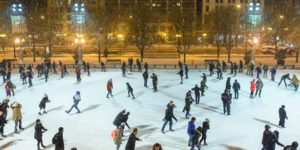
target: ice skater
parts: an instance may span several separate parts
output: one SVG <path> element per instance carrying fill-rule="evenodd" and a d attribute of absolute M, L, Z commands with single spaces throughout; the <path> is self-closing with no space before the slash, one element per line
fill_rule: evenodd
<path fill-rule="evenodd" d="M 125 77 L 126 77 L 126 65 L 124 61 L 121 67 L 122 71 L 122 76 Z"/>
<path fill-rule="evenodd" d="M 78 65 L 75 70 L 77 81 L 78 82 L 82 81 L 81 80 L 81 74 L 80 67 Z"/>
<path fill-rule="evenodd" d="M 230 108 L 232 95 L 231 94 L 228 90 L 225 90 L 225 91 L 221 96 L 223 104 L 224 115 L 225 114 L 226 114 L 227 111 L 227 115 L 230 115 Z"/>
<path fill-rule="evenodd" d="M 149 87 L 147 85 L 148 79 L 149 77 L 148 72 L 145 71 L 143 74 L 144 83 L 144 87 Z"/>
<path fill-rule="evenodd" d="M 15 123 L 15 126 L 14 133 L 18 134 L 19 133 L 17 129 L 18 124 L 19 125 L 19 129 L 22 130 L 24 130 L 24 128 L 22 128 L 22 115 L 21 111 L 22 105 L 15 101 L 16 102 L 13 102 L 10 106 L 10 107 L 13 111 L 13 119 Z"/>
<path fill-rule="evenodd" d="M 4 127 L 7 122 L 5 116 L 4 117 L 4 112 L 0 110 L 0 131 L 1 137 L 6 137 L 4 134 Z"/>
<path fill-rule="evenodd" d="M 157 92 L 157 88 L 158 80 L 157 75 L 154 73 L 152 73 L 152 77 L 151 75 L 153 86 L 153 92 Z"/>
<path fill-rule="evenodd" d="M 274 81 L 275 81 L 276 69 L 274 66 L 270 71 L 271 73 L 271 80 Z"/>
<path fill-rule="evenodd" d="M 177 123 L 177 119 L 173 114 L 173 110 L 175 106 L 173 103 L 169 105 L 171 106 L 169 107 L 168 107 L 165 113 L 164 123 L 161 130 L 162 133 L 165 133 L 164 130 L 167 124 L 169 123 L 169 129 L 170 131 L 174 131 L 172 128 L 173 123 L 172 118 L 173 120 L 174 118 Z"/>
<path fill-rule="evenodd" d="M 131 94 L 133 100 L 134 98 L 135 100 L 135 97 L 133 93 L 133 89 L 129 83 L 127 82 L 126 84 L 128 92 L 128 96 L 129 98 Z"/>
<path fill-rule="evenodd" d="M 203 146 L 204 146 L 208 145 L 206 141 L 207 137 L 207 130 L 211 129 L 210 128 L 210 123 L 209 125 L 210 121 L 207 117 L 203 123 L 202 130 L 202 137 L 199 143 L 200 143 L 200 146 L 203 140 L 204 142 Z"/>
<path fill-rule="evenodd" d="M 185 68 L 185 74 L 187 80 L 188 78 L 188 70 L 189 72 L 188 65 L 186 64 L 184 64 Z"/>
<path fill-rule="evenodd" d="M 192 139 L 195 132 L 195 124 L 196 118 L 194 117 L 192 117 L 191 121 L 188 122 L 188 127 L 187 132 L 189 136 L 188 145 L 189 146 L 193 145 L 192 144 Z"/>
<path fill-rule="evenodd" d="M 254 93 L 256 85 L 255 84 L 255 79 L 254 79 L 249 83 L 251 84 L 250 87 L 250 91 L 251 91 L 250 95 L 250 99 L 253 99 L 254 97 Z"/>
<path fill-rule="evenodd" d="M 39 110 L 39 115 L 42 115 L 42 109 L 43 111 L 44 109 L 43 114 L 46 114 L 47 113 L 45 109 L 46 107 L 46 103 L 49 103 L 51 101 L 48 99 L 48 95 L 46 94 L 44 94 L 44 96 L 39 105 L 40 111 Z"/>
<path fill-rule="evenodd" d="M 47 147 L 45 145 L 44 147 L 42 136 L 43 133 L 47 131 L 46 127 L 45 129 L 44 127 L 41 123 L 40 119 L 38 119 L 36 120 L 35 131 L 34 137 L 37 141 L 37 146 L 38 150 L 42 150 L 40 148 L 40 143 L 42 147 L 45 148 Z"/>
<path fill-rule="evenodd" d="M 261 96 L 261 92 L 263 87 L 263 83 L 260 78 L 256 81 L 256 88 L 255 97 L 256 97 L 258 93 L 259 95 L 259 99 Z"/>
<path fill-rule="evenodd" d="M 194 136 L 193 134 L 191 149 L 189 150 L 194 150 L 195 145 L 197 149 L 200 150 L 201 150 L 201 148 L 199 144 L 199 140 L 201 136 L 202 128 L 199 126 L 195 131 Z"/>
<path fill-rule="evenodd" d="M 294 74 L 290 82 L 290 86 L 291 85 L 295 87 L 295 91 L 297 91 L 299 87 L 299 81 L 295 74 Z"/>
<path fill-rule="evenodd" d="M 234 82 L 232 87 L 234 91 L 234 99 L 238 99 L 239 97 L 240 84 L 239 84 L 237 80 L 234 81 L 236 82 Z"/>
<path fill-rule="evenodd" d="M 136 128 L 134 128 L 133 131 L 129 137 L 129 138 L 125 147 L 125 150 L 135 150 L 135 145 L 136 141 L 143 141 L 135 136 L 138 134 L 138 129 Z"/>
<path fill-rule="evenodd" d="M 287 88 L 286 79 L 291 80 L 289 76 L 289 74 L 289 73 L 282 76 L 280 81 L 278 85 L 279 87 L 281 83 L 283 80 L 286 88 Z"/>
<path fill-rule="evenodd" d="M 112 92 L 113 86 L 112 79 L 110 79 L 107 83 L 107 88 L 108 94 L 107 92 L 107 97 L 108 99 L 110 94 L 112 98 L 113 97 Z"/>
<path fill-rule="evenodd" d="M 64 150 L 64 143 L 63 134 L 64 130 L 63 127 L 60 127 L 58 133 L 56 133 L 52 139 L 52 144 L 55 144 L 55 150 Z"/>
<path fill-rule="evenodd" d="M 195 100 L 196 104 L 199 104 L 200 102 L 200 93 L 201 89 L 199 88 L 197 84 L 196 84 L 194 88 L 191 89 L 195 92 Z"/>
<path fill-rule="evenodd" d="M 180 84 L 183 84 L 183 70 L 181 69 L 177 74 L 181 75 L 180 76 L 181 81 Z"/>
<path fill-rule="evenodd" d="M 74 96 L 73 97 L 74 103 L 68 112 L 67 110 L 66 113 L 70 113 L 74 107 L 77 111 L 77 113 L 80 113 L 80 111 L 78 107 L 77 108 L 79 101 L 80 103 L 81 99 L 80 93 L 78 90 Z"/>
<path fill-rule="evenodd" d="M 279 122 L 279 126 L 283 127 L 284 129 L 285 127 L 285 119 L 288 119 L 285 108 L 285 105 L 281 105 L 283 106 L 279 109 L 279 117 L 280 121 Z"/>

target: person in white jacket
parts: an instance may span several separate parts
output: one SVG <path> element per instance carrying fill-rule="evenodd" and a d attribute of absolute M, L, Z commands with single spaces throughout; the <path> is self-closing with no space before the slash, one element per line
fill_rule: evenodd
<path fill-rule="evenodd" d="M 74 107 L 75 107 L 75 108 L 78 112 L 76 113 L 80 113 L 80 111 L 78 107 L 77 108 L 79 101 L 80 103 L 81 97 L 80 98 L 80 93 L 78 90 L 75 95 L 76 96 L 73 96 L 74 103 L 68 112 L 67 110 L 66 113 L 67 113 L 71 112 Z"/>

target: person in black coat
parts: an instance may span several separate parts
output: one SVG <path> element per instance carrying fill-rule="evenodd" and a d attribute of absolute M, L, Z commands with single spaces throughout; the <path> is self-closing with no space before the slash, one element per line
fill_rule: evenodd
<path fill-rule="evenodd" d="M 266 150 L 275 150 L 276 148 L 276 144 L 282 147 L 283 147 L 285 146 L 278 141 L 279 137 L 279 133 L 276 129 L 274 132 L 271 132 L 267 135 L 266 144 L 267 142 L 266 146 Z"/>
<path fill-rule="evenodd" d="M 298 144 L 295 140 L 291 145 L 285 146 L 284 150 L 297 150 Z"/>
<path fill-rule="evenodd" d="M 64 150 L 64 144 L 63 133 L 63 129 L 61 126 L 59 129 L 59 132 L 55 134 L 55 135 L 52 140 L 52 143 L 55 144 L 55 150 Z"/>
<path fill-rule="evenodd" d="M 185 106 L 186 114 L 185 118 L 188 119 L 189 119 L 190 113 L 189 113 L 191 109 L 192 100 L 191 99 L 190 95 L 187 95 L 185 99 Z"/>
<path fill-rule="evenodd" d="M 128 120 L 128 118 L 130 114 L 130 112 L 127 112 L 126 114 L 121 117 L 121 124 L 124 123 L 130 130 L 130 127 L 127 122 Z"/>
<path fill-rule="evenodd" d="M 128 96 L 129 98 L 131 94 L 133 100 L 134 98 L 135 100 L 135 97 L 133 93 L 133 89 L 129 83 L 127 82 L 126 84 L 128 92 Z"/>
<path fill-rule="evenodd" d="M 10 80 L 11 78 L 11 71 L 9 69 L 6 76 L 6 80 Z"/>
<path fill-rule="evenodd" d="M 130 72 L 132 72 L 133 61 L 132 57 L 128 59 L 128 64 L 130 68 Z"/>
<path fill-rule="evenodd" d="M 231 78 L 229 77 L 228 77 L 226 82 L 226 86 L 225 90 L 228 90 L 230 93 L 231 89 L 231 83 L 230 82 Z"/>
<path fill-rule="evenodd" d="M 236 79 L 235 82 L 234 81 L 232 88 L 233 86 L 234 94 L 234 98 L 237 99 L 239 98 L 239 95 L 240 85 Z"/>
<path fill-rule="evenodd" d="M 227 68 L 227 65 L 225 61 L 223 59 L 222 64 L 222 68 L 223 72 L 226 72 Z"/>
<path fill-rule="evenodd" d="M 27 74 L 29 86 L 30 88 L 32 85 L 32 80 L 33 76 L 32 72 L 29 71 L 31 70 L 27 70 L 26 74 Z"/>
<path fill-rule="evenodd" d="M 49 70 L 47 66 L 45 66 L 44 71 L 45 78 L 45 82 L 49 81 L 48 80 L 49 74 Z"/>
<path fill-rule="evenodd" d="M 57 67 L 57 65 L 54 60 L 52 65 L 53 73 L 55 74 L 57 73 L 57 69 L 56 71 Z"/>
<path fill-rule="evenodd" d="M 217 79 L 219 79 L 219 80 L 223 79 L 222 73 L 223 75 L 221 67 L 219 65 L 217 68 Z"/>
<path fill-rule="evenodd" d="M 205 96 L 204 93 L 205 93 L 205 89 L 208 89 L 208 86 L 206 84 L 206 80 L 203 79 L 200 84 L 201 84 L 200 88 L 201 92 L 201 96 Z"/>
<path fill-rule="evenodd" d="M 125 150 L 135 150 L 135 145 L 136 141 L 143 141 L 135 136 L 138 134 L 138 130 L 139 129 L 135 128 L 134 129 L 130 136 L 129 137 L 128 141 L 126 145 Z"/>
<path fill-rule="evenodd" d="M 207 145 L 206 139 L 207 137 L 207 130 L 211 129 L 210 128 L 209 121 L 210 123 L 210 121 L 207 117 L 203 123 L 202 130 L 202 137 L 200 141 L 200 146 L 203 140 L 204 141 L 204 145 Z"/>
<path fill-rule="evenodd" d="M 183 84 L 183 70 L 182 69 L 176 74 L 179 74 L 181 79 L 180 85 L 181 84 Z"/>
<path fill-rule="evenodd" d="M 229 64 L 230 62 L 230 74 L 233 74 L 234 66 L 233 62 L 230 61 Z"/>
<path fill-rule="evenodd" d="M 196 146 L 198 150 L 200 150 L 200 146 L 198 140 L 199 142 L 199 138 L 201 137 L 202 128 L 199 126 L 195 131 L 195 132 L 192 138 L 192 142 L 191 149 L 189 150 L 194 150 L 195 145 Z"/>
<path fill-rule="evenodd" d="M 211 77 L 214 73 L 215 65 L 212 63 L 210 63 L 209 66 L 210 75 Z"/>
<path fill-rule="evenodd" d="M 227 111 L 227 115 L 230 115 L 230 110 L 231 98 L 232 96 L 228 90 L 224 90 L 226 91 L 221 95 L 222 103 L 223 101 L 223 107 L 224 113 L 225 115 Z"/>
<path fill-rule="evenodd" d="M 200 91 L 201 89 L 197 86 L 199 85 L 195 85 L 195 87 L 191 89 L 195 92 L 195 98 L 196 104 L 199 104 L 200 102 Z"/>
<path fill-rule="evenodd" d="M 282 76 L 280 81 L 278 85 L 279 87 L 281 83 L 283 80 L 285 84 L 286 89 L 287 88 L 286 79 L 291 80 L 289 76 L 289 72 L 288 74 L 286 74 Z"/>
<path fill-rule="evenodd" d="M 138 72 L 142 72 L 141 68 L 141 64 L 138 58 L 136 61 L 136 62 L 138 70 Z"/>
<path fill-rule="evenodd" d="M 181 61 L 179 61 L 178 64 L 180 69 L 183 69 L 183 66 Z"/>
<path fill-rule="evenodd" d="M 242 73 L 243 73 L 243 63 L 241 59 L 240 61 L 239 68 L 239 72 Z"/>
<path fill-rule="evenodd" d="M 0 110 L 0 133 L 2 137 L 6 137 L 4 134 L 4 127 L 7 122 L 5 117 L 6 117 L 4 114 L 4 112 Z"/>
<path fill-rule="evenodd" d="M 51 101 L 48 99 L 48 95 L 46 94 L 44 94 L 44 96 L 39 105 L 40 110 L 39 115 L 42 115 L 42 113 L 41 113 L 44 108 L 43 114 L 44 112 L 44 114 L 48 113 L 45 111 L 46 105 L 46 103 L 49 103 Z"/>
<path fill-rule="evenodd" d="M 106 72 L 106 70 L 105 65 L 103 61 L 101 61 L 101 71 Z"/>
<path fill-rule="evenodd" d="M 9 103 L 8 105 L 9 99 L 4 99 L 2 103 L 1 105 L 0 103 L 0 111 L 2 111 L 5 119 L 6 119 L 7 115 L 7 110 L 9 107 Z"/>
<path fill-rule="evenodd" d="M 40 143 L 42 147 L 45 148 L 46 148 L 43 143 L 42 136 L 42 134 L 46 131 L 47 131 L 46 127 L 45 129 L 38 118 L 36 121 L 35 130 L 34 138 L 36 139 L 38 143 L 37 144 L 38 150 L 40 150 Z"/>
<path fill-rule="evenodd" d="M 121 125 L 123 116 L 125 115 L 126 110 L 125 109 L 123 110 L 119 113 L 118 114 L 115 118 L 113 122 L 113 123 L 117 128 Z"/>
<path fill-rule="evenodd" d="M 188 70 L 188 66 L 189 65 L 185 64 L 185 75 L 187 80 L 188 78 L 188 72 L 189 68 Z"/>
<path fill-rule="evenodd" d="M 259 77 L 262 72 L 261 66 L 259 66 L 261 65 L 257 66 L 255 72 L 256 70 L 257 76 L 258 79 Z"/>
<path fill-rule="evenodd" d="M 234 76 L 236 76 L 238 67 L 236 63 L 235 62 L 233 67 L 234 69 Z"/>
<path fill-rule="evenodd" d="M 149 77 L 148 72 L 145 71 L 143 74 L 144 83 L 144 87 L 148 87 L 147 84 L 148 79 Z"/>
<path fill-rule="evenodd" d="M 25 71 L 22 71 L 21 74 L 22 84 L 24 84 L 22 85 L 27 84 L 26 75 Z"/>
<path fill-rule="evenodd" d="M 145 72 L 148 72 L 148 65 L 146 61 L 144 65 Z"/>
<path fill-rule="evenodd" d="M 283 106 L 279 109 L 279 119 L 280 117 L 279 126 L 280 126 L 284 128 L 285 126 L 285 119 L 288 119 L 285 108 L 285 105 L 281 105 Z"/>
<path fill-rule="evenodd" d="M 165 127 L 169 121 L 169 130 L 171 131 L 175 131 L 172 129 L 172 125 L 173 121 L 172 123 L 172 118 L 176 119 L 174 120 L 177 121 L 177 119 L 173 114 L 173 110 L 175 106 L 173 103 L 169 105 L 171 106 L 167 108 L 165 115 L 164 121 L 165 121 L 161 130 L 162 133 L 166 133 L 164 131 Z"/>
<path fill-rule="evenodd" d="M 126 65 L 124 61 L 121 67 L 122 71 L 122 76 L 125 77 L 126 77 Z"/>
<path fill-rule="evenodd" d="M 88 74 L 89 77 L 90 75 L 90 64 L 88 63 L 87 62 L 86 66 Z"/>
<path fill-rule="evenodd" d="M 157 92 L 157 88 L 158 80 L 157 75 L 154 73 L 152 73 L 152 77 L 151 75 L 153 86 L 153 91 L 156 92 Z"/>

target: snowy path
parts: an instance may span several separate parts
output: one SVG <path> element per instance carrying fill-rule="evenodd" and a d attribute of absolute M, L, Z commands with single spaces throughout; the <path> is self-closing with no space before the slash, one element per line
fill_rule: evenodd
<path fill-rule="evenodd" d="M 48 83 L 36 78 L 33 81 L 34 86 L 28 89 L 26 85 L 22 85 L 18 75 L 13 76 L 12 81 L 17 85 L 16 96 L 12 97 L 10 102 L 17 101 L 23 105 L 23 126 L 28 128 L 18 135 L 11 134 L 14 128 L 14 122 L 10 121 L 5 127 L 5 133 L 11 135 L 0 141 L 0 149 L 6 146 L 5 150 L 27 150 L 36 149 L 36 142 L 33 137 L 34 131 L 34 123 L 37 118 L 41 119 L 42 123 L 49 130 L 43 136 L 45 145 L 51 146 L 51 140 L 53 136 L 57 131 L 58 127 L 62 126 L 65 128 L 64 135 L 66 149 L 76 146 L 80 150 L 107 150 L 116 149 L 110 134 L 114 127 L 112 123 L 116 115 L 124 108 L 131 112 L 128 122 L 131 127 L 136 127 L 140 130 L 138 135 L 144 142 L 137 142 L 136 150 L 150 150 L 152 145 L 157 142 L 162 143 L 164 150 L 188 150 L 187 144 L 188 136 L 186 132 L 187 124 L 189 120 L 184 119 L 185 114 L 181 112 L 184 105 L 185 93 L 197 84 L 199 85 L 201 78 L 202 72 L 190 72 L 190 79 L 184 80 L 184 84 L 180 86 L 177 71 L 166 71 L 168 72 L 157 71 L 159 84 L 158 88 L 159 92 L 153 93 L 151 88 L 143 88 L 143 81 L 141 73 L 130 73 L 127 78 L 122 78 L 120 72 L 92 72 L 89 78 L 84 73 L 80 84 L 76 83 L 74 73 L 62 79 L 58 76 L 51 75 Z M 191 114 L 197 118 L 196 125 L 201 125 L 205 118 L 211 119 L 211 128 L 208 132 L 208 137 L 207 141 L 209 145 L 201 149 L 217 150 L 238 149 L 257 150 L 261 148 L 261 139 L 265 123 L 271 124 L 272 130 L 278 130 L 280 133 L 280 141 L 285 144 L 290 144 L 293 140 L 300 141 L 299 111 L 300 103 L 300 93 L 295 91 L 290 87 L 286 89 L 283 85 L 277 86 L 280 76 L 285 73 L 295 71 L 282 71 L 276 75 L 277 79 L 275 83 L 263 78 L 264 86 L 262 93 L 262 98 L 249 99 L 250 82 L 253 78 L 242 74 L 232 78 L 231 83 L 236 79 L 241 83 L 240 100 L 232 100 L 232 116 L 224 116 L 220 96 L 224 90 L 226 79 L 229 75 L 224 72 L 224 79 L 220 81 L 216 80 L 216 74 L 212 77 L 208 77 L 208 89 L 204 97 L 200 97 L 201 104 L 197 105 L 193 104 L 191 108 Z M 173 128 L 176 132 L 168 132 L 167 129 L 165 135 L 160 132 L 166 106 L 170 100 L 173 100 L 177 107 L 174 111 L 174 115 L 178 118 L 178 122 L 174 122 Z M 81 92 L 82 100 L 79 104 L 82 114 L 76 114 L 74 110 L 69 115 L 64 112 L 70 108 L 73 102 L 72 97 L 78 89 Z M 286 105 L 287 114 L 289 118 L 286 122 L 286 129 L 277 128 L 278 120 L 278 109 L 282 104 Z M 37 115 L 39 110 L 38 106 L 45 92 L 48 94 L 51 101 L 47 106 L 48 114 L 41 116 Z M 113 91 L 114 97 L 109 99 L 106 98 L 106 83 L 111 77 L 113 80 L 114 87 Z M 137 99 L 133 100 L 127 97 L 126 82 L 130 82 L 133 88 Z M 0 91 L 0 99 L 4 99 L 5 92 L 3 84 Z M 128 136 L 132 130 L 125 129 L 125 135 Z M 127 141 L 124 141 L 120 148 L 123 150 Z M 8 118 L 11 118 L 12 112 L 10 109 L 8 113 Z M 150 79 L 147 84 L 152 87 Z"/>

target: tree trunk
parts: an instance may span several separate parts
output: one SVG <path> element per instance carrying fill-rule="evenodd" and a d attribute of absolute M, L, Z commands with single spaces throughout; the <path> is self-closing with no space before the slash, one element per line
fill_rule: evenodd
<path fill-rule="evenodd" d="M 35 63 L 36 62 L 36 58 L 35 47 L 35 42 L 33 40 L 33 46 L 32 50 L 33 54 L 33 62 Z"/>
<path fill-rule="evenodd" d="M 228 64 L 230 62 L 231 52 L 231 50 L 227 50 L 228 56 Z"/>
<path fill-rule="evenodd" d="M 99 44 L 98 46 L 98 61 L 100 64 L 101 60 L 101 48 Z"/>
<path fill-rule="evenodd" d="M 220 56 L 220 47 L 217 47 L 217 58 L 221 57 Z"/>
<path fill-rule="evenodd" d="M 144 55 L 144 48 L 142 48 L 140 49 L 141 59 L 141 63 L 143 63 Z"/>
<path fill-rule="evenodd" d="M 299 55 L 299 50 L 297 50 L 296 55 L 296 63 L 298 63 Z"/>
<path fill-rule="evenodd" d="M 184 48 L 184 63 L 186 63 L 186 48 Z"/>

